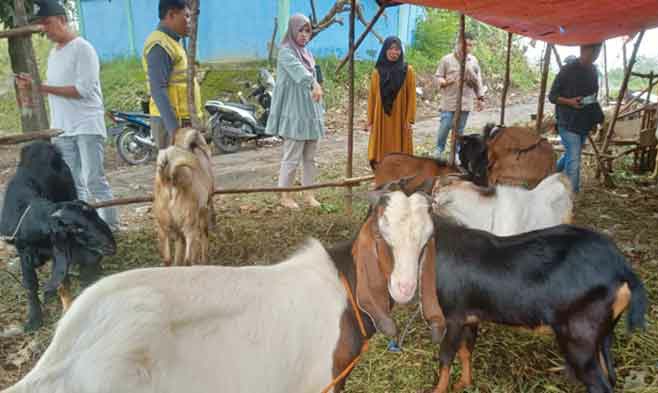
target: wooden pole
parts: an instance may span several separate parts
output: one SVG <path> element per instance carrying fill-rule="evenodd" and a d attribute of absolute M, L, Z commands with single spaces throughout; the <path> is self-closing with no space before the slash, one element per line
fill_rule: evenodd
<path fill-rule="evenodd" d="M 559 68 L 563 67 L 562 66 L 562 62 L 559 54 L 555 45 L 552 45 L 552 50 L 555 56 L 555 58 Z"/>
<path fill-rule="evenodd" d="M 24 99 L 19 98 L 21 113 L 21 123 L 23 132 L 29 132 L 43 130 L 49 128 L 49 119 L 46 108 L 44 96 L 41 93 L 38 88 L 41 84 L 40 75 L 31 36 L 22 35 L 8 38 L 8 48 L 11 64 L 12 72 L 16 74 L 23 73 L 29 73 L 32 79 L 31 87 L 28 92 L 16 86 L 16 96 Z M 15 27 L 20 28 L 28 25 L 28 19 L 24 0 L 14 0 L 14 12 L 15 10 L 14 23 Z M 29 103 L 25 98 L 26 93 L 29 97 Z M 27 30 L 34 28 L 38 29 L 40 27 L 28 27 Z"/>
<path fill-rule="evenodd" d="M 347 150 L 347 155 L 346 178 L 351 178 L 353 173 L 353 150 L 354 126 L 355 82 L 355 67 L 354 63 L 355 51 L 355 35 L 356 5 L 356 0 L 351 0 L 350 8 L 349 27 L 349 51 L 350 55 L 349 60 L 349 91 L 348 114 L 348 127 Z M 352 188 L 348 185 L 345 195 L 345 204 L 347 214 L 352 215 Z"/>
<path fill-rule="evenodd" d="M 462 104 L 464 81 L 465 71 L 466 55 L 465 22 L 465 14 L 460 14 L 460 30 L 459 44 L 461 48 L 460 65 L 460 75 L 458 89 L 456 112 L 454 116 L 453 121 L 450 156 L 449 161 L 450 165 L 454 165 L 455 161 L 457 141 L 458 129 L 461 120 L 462 112 Z"/>
<path fill-rule="evenodd" d="M 649 82 L 647 92 L 647 104 L 651 103 L 651 95 L 653 88 L 653 86 L 654 74 L 652 70 L 649 74 Z"/>
<path fill-rule="evenodd" d="M 356 42 L 353 50 L 350 48 L 348 53 L 341 61 L 336 70 L 336 73 L 339 73 L 342 68 L 347 62 L 350 58 L 352 54 L 360 45 L 372 29 L 385 10 L 385 6 L 383 5 L 379 7 L 377 12 L 373 18 L 368 24 L 363 32 L 359 37 Z"/>
<path fill-rule="evenodd" d="M 628 64 L 621 87 L 619 91 L 617 101 L 615 105 L 615 109 L 607 131 L 601 151 L 601 154 L 606 154 L 611 140 L 620 110 L 622 101 L 625 95 L 632 70 L 635 63 L 638 50 L 644 35 L 645 31 L 641 30 L 634 47 L 629 64 Z M 601 161 L 598 161 L 599 167 L 599 172 L 603 174 L 605 184 L 611 184 L 611 180 L 608 172 Z"/>
<path fill-rule="evenodd" d="M 365 176 L 345 179 L 341 181 L 321 183 L 305 186 L 281 188 L 279 187 L 254 188 L 238 189 L 218 189 L 214 190 L 213 195 L 239 194 L 264 193 L 297 192 L 324 188 L 351 187 L 374 179 L 374 175 Z M 121 198 L 90 204 L 95 208 L 99 208 L 124 205 L 132 204 L 153 202 L 153 195 L 145 195 L 147 196 Z"/>
<path fill-rule="evenodd" d="M 274 49 L 276 46 L 276 38 L 278 30 L 278 17 L 274 17 L 274 26 L 270 43 L 269 51 L 268 56 L 268 62 L 270 66 L 273 66 L 273 57 Z"/>
<path fill-rule="evenodd" d="M 500 125 L 505 125 L 505 118 L 506 100 L 509 86 L 510 82 L 510 63 L 511 53 L 512 37 L 512 33 L 508 32 L 506 63 L 505 80 L 501 100 L 501 106 Z"/>
<path fill-rule="evenodd" d="M 23 26 L 7 30 L 0 31 L 0 39 L 4 39 L 18 37 L 28 36 L 32 34 L 42 32 L 42 25 L 29 25 L 27 26 Z"/>
<path fill-rule="evenodd" d="M 608 73 L 607 60 L 607 48 L 605 40 L 603 43 L 604 66 L 604 70 L 605 92 L 605 99 L 606 105 L 610 105 L 609 81 Z"/>
<path fill-rule="evenodd" d="M 543 120 L 544 108 L 547 85 L 549 68 L 551 57 L 553 45 L 547 43 L 544 55 L 542 69 L 542 74 L 538 104 L 536 123 L 536 131 L 538 134 L 541 133 L 541 127 Z"/>
<path fill-rule="evenodd" d="M 195 97 L 196 65 L 196 57 L 198 30 L 198 18 L 200 11 L 200 0 L 189 0 L 188 4 L 191 11 L 190 32 L 189 39 L 189 45 L 187 53 L 188 60 L 187 77 L 187 90 L 188 110 L 190 114 L 190 120 L 193 127 L 200 130 L 204 128 L 199 118 L 200 114 L 197 111 L 197 105 Z"/>
<path fill-rule="evenodd" d="M 35 140 L 48 140 L 59 135 L 63 133 L 63 131 L 59 129 L 48 129 L 50 130 L 35 131 L 23 134 L 17 134 L 4 136 L 0 137 L 0 146 L 9 145 L 13 145 L 21 143 L 28 142 Z"/>

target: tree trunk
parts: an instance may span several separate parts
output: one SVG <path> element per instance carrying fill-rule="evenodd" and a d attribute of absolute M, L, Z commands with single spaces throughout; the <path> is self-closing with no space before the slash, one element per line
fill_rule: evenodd
<path fill-rule="evenodd" d="M 36 87 L 41 84 L 34 50 L 30 34 L 22 37 L 13 37 L 8 39 L 8 49 L 13 73 L 29 73 L 32 77 L 33 81 L 31 95 L 33 108 L 24 108 L 21 112 L 21 117 L 22 131 L 25 132 L 44 130 L 49 128 L 48 119 L 44 100 L 42 95 L 38 91 Z M 27 22 L 24 5 L 22 0 L 15 0 L 16 17 L 15 22 L 16 27 L 24 26 Z M 19 92 L 15 84 L 16 97 L 19 97 Z"/>

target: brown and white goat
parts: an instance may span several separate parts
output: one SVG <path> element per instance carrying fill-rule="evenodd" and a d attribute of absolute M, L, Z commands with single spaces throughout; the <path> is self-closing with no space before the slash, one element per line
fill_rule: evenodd
<path fill-rule="evenodd" d="M 415 296 L 420 262 L 433 264 L 433 255 L 424 254 L 433 232 L 429 198 L 419 193 L 409 196 L 398 191 L 384 194 L 376 203 L 354 242 L 327 250 L 316 240 L 310 240 L 304 248 L 285 261 L 271 266 L 228 267 L 224 266 L 203 266 L 137 269 L 105 278 L 83 292 L 58 324 L 52 342 L 32 371 L 3 393 L 46 393 L 173 392 L 202 393 L 219 392 L 318 393 L 338 376 L 359 353 L 363 342 L 378 330 L 388 335 L 396 335 L 396 327 L 390 315 L 391 299 L 399 303 L 409 302 Z M 354 292 L 359 313 L 364 321 L 366 336 L 362 336 L 350 298 Z M 341 392 L 345 383 L 342 379 L 328 392 Z"/>
<path fill-rule="evenodd" d="M 407 178 L 410 179 L 403 186 L 405 192 L 412 192 L 417 189 L 421 188 L 426 180 L 435 178 L 439 176 L 444 176 L 461 173 L 458 167 L 451 166 L 445 161 L 431 158 L 415 156 L 403 153 L 390 153 L 385 155 L 376 167 L 374 172 L 375 178 L 375 187 L 380 187 L 386 184 Z"/>
<path fill-rule="evenodd" d="M 214 220 L 212 197 L 214 182 L 210 159 L 210 150 L 201 134 L 195 129 L 182 129 L 177 132 L 175 145 L 160 151 L 158 155 L 154 189 L 153 213 L 157 224 L 160 254 L 166 267 L 172 264 L 171 241 L 174 243 L 174 260 L 175 265 L 199 263 L 204 264 L 208 262 L 209 228 Z"/>

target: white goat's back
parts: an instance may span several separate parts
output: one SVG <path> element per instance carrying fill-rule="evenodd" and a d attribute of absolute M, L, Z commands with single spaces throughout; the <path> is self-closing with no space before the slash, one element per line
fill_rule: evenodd
<path fill-rule="evenodd" d="M 148 393 L 272 392 L 318 392 L 332 380 L 333 352 L 340 334 L 340 317 L 347 306 L 345 293 L 331 259 L 318 241 L 311 241 L 306 248 L 286 261 L 277 265 L 236 268 L 213 266 L 141 269 L 117 274 L 104 279 L 83 292 L 59 323 L 53 341 L 33 370 L 18 385 L 5 392 L 56 393 L 106 393 L 115 392 Z"/>
<path fill-rule="evenodd" d="M 497 185 L 493 194 L 484 196 L 481 191 L 470 182 L 458 180 L 445 187 L 439 188 L 436 192 L 434 198 L 438 206 L 438 213 L 452 217 L 468 227 L 487 231 L 499 236 L 509 236 L 570 222 L 573 206 L 572 193 L 569 181 L 564 175 L 558 173 L 545 178 L 532 190 L 517 186 L 503 185 Z"/>

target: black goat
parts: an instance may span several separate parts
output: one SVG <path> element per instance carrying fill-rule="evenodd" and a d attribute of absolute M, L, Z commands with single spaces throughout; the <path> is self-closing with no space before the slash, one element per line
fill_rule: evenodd
<path fill-rule="evenodd" d="M 51 295 L 58 289 L 65 309 L 71 301 L 68 286 L 68 269 L 73 262 L 79 264 L 81 279 L 85 285 L 94 281 L 100 271 L 100 261 L 103 255 L 113 254 L 117 248 L 110 229 L 93 208 L 81 201 L 74 201 L 77 197 L 73 178 L 58 149 L 52 144 L 45 142 L 35 142 L 22 149 L 17 172 L 8 184 L 0 221 L 0 234 L 9 237 L 8 242 L 15 245 L 21 262 L 23 284 L 28 293 L 28 319 L 25 325 L 25 331 L 32 331 L 42 326 L 42 314 L 38 291 L 39 284 L 35 269 L 43 265 L 49 258 L 53 259 L 52 277 L 45 288 L 46 295 Z"/>
<path fill-rule="evenodd" d="M 476 184 L 484 186 L 488 186 L 488 152 L 486 140 L 482 135 L 474 134 L 470 134 L 457 137 L 460 148 L 458 154 L 460 163 L 460 167 L 464 169 L 468 175 L 466 179 L 471 181 Z"/>
<path fill-rule="evenodd" d="M 476 340 L 479 321 L 489 321 L 502 324 L 554 332 L 559 346 L 570 368 L 591 393 L 611 393 L 616 380 L 612 357 L 610 351 L 613 339 L 613 330 L 623 311 L 628 307 L 627 324 L 629 331 L 644 326 L 647 301 L 644 286 L 611 239 L 594 231 L 570 225 L 562 225 L 509 237 L 498 237 L 486 232 L 462 227 L 438 215 L 435 219 L 436 268 L 435 283 L 439 302 L 446 320 L 446 331 L 440 350 L 440 378 L 434 393 L 445 393 L 448 389 L 451 363 L 458 353 L 462 366 L 462 375 L 457 390 L 471 384 L 471 356 Z"/>

